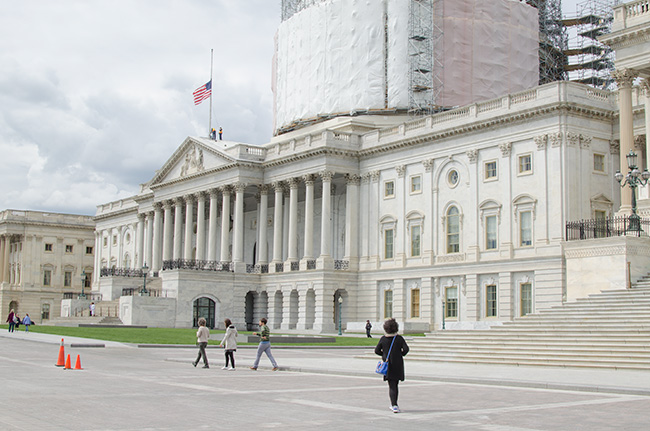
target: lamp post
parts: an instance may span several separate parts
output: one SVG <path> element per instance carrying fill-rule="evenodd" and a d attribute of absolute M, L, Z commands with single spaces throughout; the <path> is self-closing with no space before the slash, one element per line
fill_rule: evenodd
<path fill-rule="evenodd" d="M 444 297 L 441 301 L 442 305 L 442 329 L 445 330 L 445 301 Z"/>
<path fill-rule="evenodd" d="M 145 296 L 149 294 L 146 288 L 146 279 L 149 268 L 147 267 L 146 262 L 145 262 L 142 268 L 143 276 L 143 287 L 140 293 L 141 296 Z"/>
<path fill-rule="evenodd" d="M 87 276 L 85 273 L 85 268 L 83 271 L 82 269 L 81 280 L 81 293 L 78 297 L 78 299 L 85 299 L 86 297 L 84 290 L 85 285 Z"/>
<path fill-rule="evenodd" d="M 629 218 L 630 222 L 628 230 L 637 232 L 639 236 L 641 230 L 640 221 L 640 216 L 638 216 L 637 211 L 636 188 L 640 186 L 646 186 L 650 177 L 650 172 L 646 169 L 642 172 L 639 171 L 637 163 L 638 156 L 632 149 L 626 156 L 629 172 L 624 176 L 618 169 L 615 175 L 615 179 L 618 181 L 621 187 L 625 187 L 625 185 L 629 185 L 632 193 L 632 214 Z"/>
<path fill-rule="evenodd" d="M 342 306 L 343 300 L 341 296 L 339 296 L 338 299 L 338 324 L 338 334 L 339 336 L 342 335 L 342 322 L 341 324 Z"/>

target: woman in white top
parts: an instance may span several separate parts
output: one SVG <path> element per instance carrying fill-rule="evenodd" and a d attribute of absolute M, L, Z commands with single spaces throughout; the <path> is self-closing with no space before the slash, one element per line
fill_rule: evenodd
<path fill-rule="evenodd" d="M 208 361 L 206 353 L 206 348 L 208 343 L 209 335 L 209 330 L 206 326 L 206 319 L 202 317 L 198 319 L 199 328 L 197 332 L 197 341 L 199 348 L 199 352 L 196 361 L 192 362 L 195 368 L 202 356 L 204 365 L 203 368 L 209 368 Z"/>
<path fill-rule="evenodd" d="M 236 338 L 238 334 L 237 330 L 232 323 L 230 319 L 225 319 L 226 332 L 224 337 L 220 344 L 220 347 L 225 347 L 225 366 L 221 369 L 235 371 L 235 366 L 234 353 L 237 347 L 237 343 Z M 228 366 L 230 360 L 230 369 Z"/>

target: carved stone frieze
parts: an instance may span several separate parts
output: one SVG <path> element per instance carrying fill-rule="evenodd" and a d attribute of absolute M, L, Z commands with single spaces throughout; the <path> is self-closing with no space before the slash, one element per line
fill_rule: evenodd
<path fill-rule="evenodd" d="M 567 136 L 567 143 L 570 145 L 577 145 L 579 141 L 579 135 L 573 132 L 568 132 L 566 136 Z"/>
<path fill-rule="evenodd" d="M 620 152 L 620 141 L 618 140 L 610 140 L 609 144 L 610 148 L 610 153 L 613 154 L 619 154 Z"/>
<path fill-rule="evenodd" d="M 506 142 L 508 143 L 503 143 L 499 145 L 499 148 L 503 157 L 509 157 L 511 153 L 512 147 L 512 143 L 510 142 Z"/>
<path fill-rule="evenodd" d="M 466 154 L 468 158 L 470 163 L 473 164 L 477 162 L 478 156 L 478 150 L 476 149 L 466 150 Z"/>
<path fill-rule="evenodd" d="M 190 174 L 203 171 L 204 170 L 203 159 L 203 152 L 201 148 L 196 148 L 198 146 L 194 145 L 186 152 L 184 162 L 181 168 L 180 176 L 183 177 Z"/>
<path fill-rule="evenodd" d="M 404 177 L 406 169 L 406 165 L 400 165 L 395 167 L 396 170 L 399 178 L 400 178 Z"/>
<path fill-rule="evenodd" d="M 370 174 L 372 182 L 378 182 L 380 177 L 380 172 L 378 171 L 371 171 Z"/>
<path fill-rule="evenodd" d="M 646 145 L 646 135 L 636 135 L 634 138 L 634 146 L 637 150 L 642 151 L 645 149 Z"/>
<path fill-rule="evenodd" d="M 423 160 L 422 163 L 425 169 L 425 172 L 431 172 L 433 168 L 434 160 L 435 159 L 426 159 L 428 160 Z"/>
<path fill-rule="evenodd" d="M 592 138 L 593 137 L 580 134 L 579 139 L 581 149 L 582 148 L 589 148 L 591 144 L 592 140 Z"/>
<path fill-rule="evenodd" d="M 549 134 L 548 138 L 549 142 L 551 145 L 551 147 L 557 147 L 561 146 L 562 142 L 562 133 L 560 132 L 556 132 L 558 133 L 553 133 Z"/>
<path fill-rule="evenodd" d="M 638 78 L 638 72 L 632 69 L 624 69 L 620 70 L 615 70 L 611 75 L 615 80 L 619 89 L 627 88 L 631 88 L 633 84 L 634 79 Z"/>
<path fill-rule="evenodd" d="M 360 185 L 361 179 L 362 178 L 358 175 L 352 174 L 345 174 L 345 177 L 348 185 Z"/>
<path fill-rule="evenodd" d="M 548 138 L 547 134 L 539 135 L 534 137 L 533 139 L 537 147 L 538 152 L 539 151 L 544 151 L 542 150 L 546 149 Z"/>

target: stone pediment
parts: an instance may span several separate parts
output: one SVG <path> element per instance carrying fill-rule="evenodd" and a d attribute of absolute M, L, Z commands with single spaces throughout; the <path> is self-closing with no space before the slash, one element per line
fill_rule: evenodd
<path fill-rule="evenodd" d="M 200 138 L 188 137 L 179 147 L 156 174 L 149 183 L 149 187 L 159 184 L 190 177 L 200 173 L 210 171 L 233 164 L 236 161 L 223 152 L 213 144 L 214 141 Z"/>

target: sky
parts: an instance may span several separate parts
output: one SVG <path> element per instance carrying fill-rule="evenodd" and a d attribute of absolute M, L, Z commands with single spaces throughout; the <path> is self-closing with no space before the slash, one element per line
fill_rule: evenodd
<path fill-rule="evenodd" d="M 280 21 L 280 0 L 0 0 L 0 209 L 32 210 L 94 215 L 97 205 L 133 196 L 140 191 L 140 184 L 149 181 L 187 136 L 208 136 L 209 100 L 194 106 L 192 92 L 210 79 L 210 50 L 214 49 L 213 84 L 213 126 L 224 130 L 224 139 L 255 144 L 267 143 L 272 135 L 271 65 L 275 33 Z M 563 0 L 563 10 L 574 16 L 577 0 Z"/>

